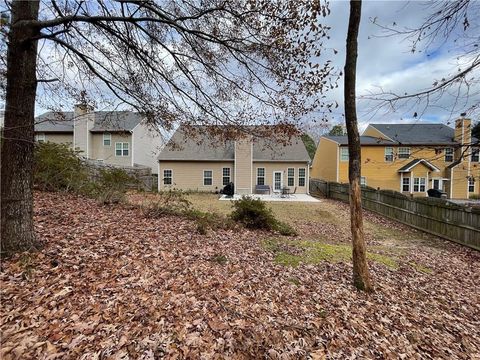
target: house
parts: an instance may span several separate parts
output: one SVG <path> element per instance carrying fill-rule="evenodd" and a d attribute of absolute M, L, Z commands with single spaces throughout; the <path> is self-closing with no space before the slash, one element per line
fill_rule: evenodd
<path fill-rule="evenodd" d="M 86 158 L 102 161 L 108 164 L 126 166 L 142 165 L 151 167 L 154 174 L 157 170 L 157 156 L 162 144 L 162 138 L 159 132 L 151 128 L 140 113 L 127 111 L 94 111 L 88 107 L 79 105 L 75 107 L 75 112 L 47 112 L 35 118 L 35 140 L 69 144 L 75 149 L 80 150 Z"/>
<path fill-rule="evenodd" d="M 467 199 L 480 193 L 480 176 L 479 147 L 473 145 L 479 141 L 471 136 L 471 119 L 460 118 L 455 122 L 455 129 L 442 124 L 370 124 L 360 137 L 362 164 L 361 183 L 374 188 L 389 189 L 416 196 L 427 196 L 427 191 L 432 188 L 444 191 L 449 198 Z M 344 183 L 348 183 L 348 138 L 344 136 L 322 136 L 312 165 L 311 176 L 315 178 Z"/>
<path fill-rule="evenodd" d="M 288 141 L 275 140 L 255 136 L 255 127 L 249 127 L 249 134 L 240 139 L 235 140 L 223 139 L 219 131 L 212 131 L 205 126 L 185 127 L 181 126 L 175 133 L 160 153 L 158 159 L 159 177 L 158 190 L 175 189 L 217 192 L 232 181 L 235 186 L 235 194 L 254 194 L 257 185 L 264 186 L 268 185 L 272 191 L 280 191 L 284 187 L 288 187 L 293 192 L 307 194 L 308 190 L 309 166 L 310 159 L 302 139 L 298 136 L 294 136 Z"/>

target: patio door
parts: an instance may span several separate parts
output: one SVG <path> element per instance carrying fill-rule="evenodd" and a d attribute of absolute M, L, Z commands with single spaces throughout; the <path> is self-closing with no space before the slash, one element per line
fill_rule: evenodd
<path fill-rule="evenodd" d="M 281 171 L 274 171 L 273 174 L 273 179 L 274 179 L 273 183 L 273 187 L 274 191 L 281 191 L 281 190 L 283 186 L 283 172 Z"/>

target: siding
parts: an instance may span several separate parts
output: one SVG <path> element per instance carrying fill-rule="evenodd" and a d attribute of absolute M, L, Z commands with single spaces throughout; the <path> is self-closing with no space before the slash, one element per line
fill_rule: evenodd
<path fill-rule="evenodd" d="M 235 176 L 234 180 L 236 193 L 241 194 L 248 194 L 252 193 L 252 156 L 253 148 L 252 143 L 250 138 L 246 138 L 241 140 L 235 141 Z"/>
<path fill-rule="evenodd" d="M 59 144 L 63 143 L 64 144 L 72 145 L 73 141 L 73 133 L 70 134 L 66 133 L 44 133 L 45 135 L 45 141 L 46 141 Z M 37 132 L 40 133 L 42 132 Z"/>
<path fill-rule="evenodd" d="M 159 131 L 149 128 L 143 121 L 133 129 L 132 141 L 133 143 L 132 149 L 133 163 L 148 166 L 152 169 L 152 173 L 156 174 L 158 170 L 157 160 L 158 154 L 163 144 L 163 140 Z"/>
<path fill-rule="evenodd" d="M 390 140 L 387 136 L 375 128 L 369 125 L 366 130 L 362 133 L 362 136 L 369 136 L 383 139 Z"/>
<path fill-rule="evenodd" d="M 273 171 L 282 171 L 283 175 L 283 186 L 287 186 L 287 168 L 295 168 L 295 175 L 294 186 L 289 187 L 291 192 L 297 187 L 296 193 L 300 193 L 303 194 L 308 193 L 308 163 L 294 162 L 253 162 L 253 175 L 252 177 L 253 191 L 251 192 L 255 192 L 255 186 L 257 183 L 257 168 L 265 168 L 265 184 L 270 186 L 273 191 Z M 298 168 L 305 168 L 306 173 L 305 186 L 301 187 L 298 184 Z"/>
<path fill-rule="evenodd" d="M 172 189 L 188 190 L 213 192 L 218 191 L 224 187 L 222 181 L 222 171 L 224 167 L 229 167 L 231 170 L 231 182 L 234 178 L 234 163 L 226 161 L 224 162 L 197 162 L 187 161 L 183 162 L 177 161 L 160 161 L 159 166 L 160 171 L 159 174 L 159 191 L 163 190 Z M 171 186 L 163 184 L 163 169 L 168 169 L 172 170 L 172 180 L 173 184 Z M 212 170 L 213 174 L 213 178 L 212 185 L 203 185 L 203 170 Z"/>
<path fill-rule="evenodd" d="M 326 138 L 321 137 L 319 144 L 314 157 L 311 172 L 311 177 L 314 178 L 321 179 L 329 181 L 337 181 L 338 156 L 338 143 Z"/>
<path fill-rule="evenodd" d="M 93 133 L 91 137 L 91 151 L 90 158 L 102 160 L 106 163 L 115 165 L 132 166 L 132 137 L 130 133 L 111 133 L 111 146 L 103 146 L 103 133 Z M 129 156 L 115 156 L 115 142 L 129 142 Z"/>

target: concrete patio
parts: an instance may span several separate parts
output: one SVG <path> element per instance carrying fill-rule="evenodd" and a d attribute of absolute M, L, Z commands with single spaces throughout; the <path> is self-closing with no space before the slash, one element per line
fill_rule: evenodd
<path fill-rule="evenodd" d="M 271 202 L 320 202 L 320 200 L 311 196 L 307 194 L 296 194 L 283 197 L 277 194 L 273 194 L 269 195 L 265 194 L 251 194 L 246 196 L 264 201 Z M 226 195 L 222 195 L 218 200 L 225 201 L 234 200 L 238 200 L 243 196 L 239 195 L 235 195 L 232 197 L 227 197 Z"/>

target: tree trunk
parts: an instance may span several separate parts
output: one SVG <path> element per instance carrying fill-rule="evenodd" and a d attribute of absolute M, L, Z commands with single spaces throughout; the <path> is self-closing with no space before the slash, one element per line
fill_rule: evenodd
<path fill-rule="evenodd" d="M 357 42 L 361 13 L 361 0 L 350 0 L 350 14 L 346 46 L 346 58 L 344 72 L 344 94 L 346 125 L 348 138 L 349 158 L 350 207 L 352 240 L 353 254 L 353 280 L 354 284 L 358 289 L 366 291 L 373 291 L 373 286 L 369 274 L 366 256 L 366 249 L 363 226 L 363 218 L 361 202 L 361 189 L 360 185 L 361 167 L 361 149 L 356 110 L 356 82 Z"/>
<path fill-rule="evenodd" d="M 36 246 L 33 224 L 33 161 L 34 139 L 34 113 L 37 83 L 36 74 L 37 41 L 31 39 L 39 34 L 37 30 L 30 26 L 21 25 L 17 22 L 24 20 L 38 20 L 39 0 L 32 0 L 26 1 L 16 0 L 11 4 L 12 12 L 11 26 L 8 39 L 7 68 L 7 81 L 4 125 L 1 154 L 1 254 L 6 255 L 19 251 L 28 250 Z"/>

